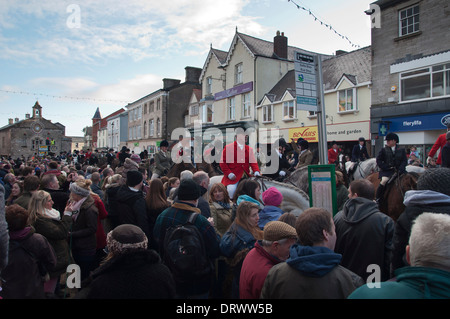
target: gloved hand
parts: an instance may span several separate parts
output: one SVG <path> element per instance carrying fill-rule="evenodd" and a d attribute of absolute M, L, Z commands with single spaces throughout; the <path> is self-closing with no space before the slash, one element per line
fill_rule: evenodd
<path fill-rule="evenodd" d="M 260 172 L 258 171 L 257 170 L 254 174 L 254 176 L 261 176 Z"/>
<path fill-rule="evenodd" d="M 233 180 L 236 178 L 235 174 L 234 173 L 230 173 L 229 175 L 228 173 L 228 179 Z"/>
<path fill-rule="evenodd" d="M 282 177 L 286 176 L 286 172 L 285 171 L 281 171 L 280 170 L 279 175 Z"/>

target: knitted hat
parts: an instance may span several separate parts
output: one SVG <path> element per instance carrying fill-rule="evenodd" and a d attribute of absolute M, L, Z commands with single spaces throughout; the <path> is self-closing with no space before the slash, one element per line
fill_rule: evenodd
<path fill-rule="evenodd" d="M 450 196 L 450 168 L 440 167 L 442 168 L 431 168 L 426 170 L 419 178 L 417 184 L 417 190 L 429 190 L 441 193 Z"/>
<path fill-rule="evenodd" d="M 265 205 L 274 206 L 280 206 L 282 202 L 283 198 L 283 196 L 278 189 L 274 187 L 271 187 L 262 193 L 262 198 Z"/>
<path fill-rule="evenodd" d="M 148 239 L 145 234 L 140 227 L 134 225 L 128 224 L 123 224 L 118 226 L 108 233 L 107 238 L 107 247 L 110 252 L 115 253 L 123 253 L 130 250 L 147 249 Z"/>
<path fill-rule="evenodd" d="M 128 171 L 126 177 L 126 182 L 128 186 L 133 187 L 137 185 L 143 181 L 143 176 L 141 172 L 136 170 L 130 170 L 132 171 Z"/>
<path fill-rule="evenodd" d="M 139 167 L 138 163 L 130 158 L 126 158 L 124 162 L 123 168 L 124 166 L 124 171 L 125 173 L 131 170 L 138 170 L 139 168 Z"/>
<path fill-rule="evenodd" d="M 201 195 L 200 185 L 199 185 L 194 181 L 191 179 L 184 179 L 180 184 L 178 188 L 178 199 L 181 200 L 197 200 Z"/>
<path fill-rule="evenodd" d="M 87 197 L 89 196 L 91 191 L 90 190 L 78 185 L 76 182 L 72 182 L 74 183 L 71 183 L 69 188 L 70 192 L 72 192 L 78 195 L 83 197 Z"/>
<path fill-rule="evenodd" d="M 297 238 L 297 233 L 294 227 L 284 222 L 278 221 L 270 221 L 264 226 L 263 235 L 263 239 L 269 241 L 278 241 L 287 238 Z"/>
<path fill-rule="evenodd" d="M 140 163 L 141 161 L 141 159 L 139 155 L 137 154 L 132 154 L 130 157 L 130 159 L 137 163 Z"/>

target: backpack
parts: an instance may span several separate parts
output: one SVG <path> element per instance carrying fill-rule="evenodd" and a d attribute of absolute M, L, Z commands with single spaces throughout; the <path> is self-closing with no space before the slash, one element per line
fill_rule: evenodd
<path fill-rule="evenodd" d="M 199 214 L 192 212 L 186 223 L 168 228 L 165 235 L 163 245 L 163 260 L 166 265 L 171 271 L 176 283 L 186 283 L 198 280 L 209 278 L 212 272 L 212 264 L 206 253 L 206 249 L 203 237 L 198 229 L 194 224 L 195 220 Z"/>

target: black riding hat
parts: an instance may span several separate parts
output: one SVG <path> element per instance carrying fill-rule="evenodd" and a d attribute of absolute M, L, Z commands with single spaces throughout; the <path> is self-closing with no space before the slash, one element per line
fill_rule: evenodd
<path fill-rule="evenodd" d="M 397 134 L 390 132 L 392 133 L 388 133 L 385 138 L 386 141 L 391 140 L 395 140 L 397 144 L 398 142 L 399 144 L 399 138 Z"/>

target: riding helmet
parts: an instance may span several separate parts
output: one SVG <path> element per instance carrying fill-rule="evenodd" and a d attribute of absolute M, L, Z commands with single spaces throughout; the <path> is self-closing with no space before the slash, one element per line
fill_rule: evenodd
<path fill-rule="evenodd" d="M 399 138 L 397 134 L 390 132 L 392 133 L 388 133 L 385 138 L 386 141 L 391 140 L 395 140 L 397 144 L 398 142 L 399 144 Z"/>

